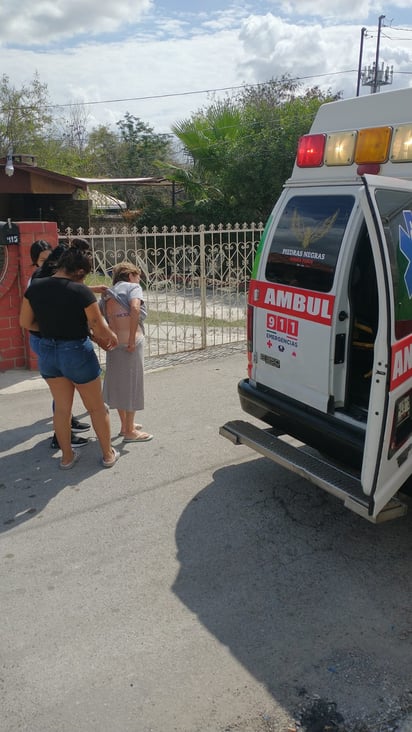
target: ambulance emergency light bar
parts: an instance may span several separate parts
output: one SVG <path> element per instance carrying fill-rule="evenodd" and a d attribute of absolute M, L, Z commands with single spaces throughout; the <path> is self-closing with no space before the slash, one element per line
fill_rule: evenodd
<path fill-rule="evenodd" d="M 328 166 L 347 166 L 354 163 L 358 165 L 377 164 L 386 163 L 389 158 L 392 163 L 412 162 L 412 123 L 393 127 L 388 126 L 330 133 L 310 134 L 302 136 L 299 140 L 296 161 L 297 166 L 301 168 Z"/>

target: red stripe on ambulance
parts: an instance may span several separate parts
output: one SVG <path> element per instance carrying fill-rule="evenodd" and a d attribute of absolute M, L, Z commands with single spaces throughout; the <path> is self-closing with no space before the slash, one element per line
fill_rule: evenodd
<path fill-rule="evenodd" d="M 412 377 L 412 334 L 392 346 L 391 373 L 390 390 L 392 390 L 396 387 Z"/>
<path fill-rule="evenodd" d="M 335 296 L 319 293 L 315 293 L 305 290 L 256 281 L 251 281 L 249 289 L 249 304 L 267 310 L 277 312 L 326 325 L 331 325 Z"/>

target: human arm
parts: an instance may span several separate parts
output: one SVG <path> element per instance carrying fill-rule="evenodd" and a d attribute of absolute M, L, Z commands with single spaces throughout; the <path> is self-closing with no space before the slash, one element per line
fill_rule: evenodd
<path fill-rule="evenodd" d="M 93 292 L 95 293 L 102 294 L 106 292 L 109 288 L 107 285 L 89 285 L 89 289 Z"/>
<path fill-rule="evenodd" d="M 130 316 L 129 333 L 127 349 L 129 352 L 133 352 L 136 347 L 136 336 L 138 329 L 139 325 L 140 309 L 140 298 L 133 298 L 129 301 L 130 311 Z"/>
<path fill-rule="evenodd" d="M 19 322 L 20 322 L 20 326 L 26 330 L 35 331 L 39 331 L 39 327 L 36 321 L 35 315 L 33 310 L 29 301 L 26 297 L 23 297 L 20 313 L 20 317 Z"/>
<path fill-rule="evenodd" d="M 87 318 L 88 324 L 92 339 L 100 346 L 106 350 L 116 347 L 118 343 L 118 339 L 115 333 L 110 329 L 101 313 L 97 302 L 94 302 L 85 308 L 85 313 Z"/>

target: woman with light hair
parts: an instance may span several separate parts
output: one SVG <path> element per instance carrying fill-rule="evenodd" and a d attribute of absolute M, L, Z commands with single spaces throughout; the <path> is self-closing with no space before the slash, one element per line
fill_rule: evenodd
<path fill-rule="evenodd" d="M 113 268 L 112 285 L 102 296 L 100 303 L 101 309 L 112 331 L 118 336 L 118 346 L 106 353 L 106 368 L 103 389 L 104 398 L 109 407 L 117 409 L 120 420 L 120 433 L 125 443 L 147 442 L 154 436 L 141 430 L 142 424 L 135 424 L 135 412 L 144 408 L 144 323 L 147 311 L 140 282 L 141 268 L 126 261 L 118 264 Z"/>

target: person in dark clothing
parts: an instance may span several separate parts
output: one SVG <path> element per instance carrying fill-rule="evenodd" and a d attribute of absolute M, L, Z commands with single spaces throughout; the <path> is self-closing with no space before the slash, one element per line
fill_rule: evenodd
<path fill-rule="evenodd" d="M 108 411 L 103 399 L 100 375 L 101 369 L 89 334 L 103 343 L 107 350 L 117 345 L 118 338 L 109 327 L 101 314 L 95 295 L 82 281 L 91 270 L 91 252 L 85 240 L 74 240 L 71 246 L 60 256 L 57 269 L 53 277 L 35 279 L 24 294 L 20 315 L 20 326 L 28 330 L 39 330 L 41 337 L 39 341 L 39 370 L 49 387 L 55 402 L 54 421 L 55 430 L 62 453 L 60 468 L 64 470 L 72 469 L 78 459 L 78 453 L 71 448 L 70 418 L 74 394 L 76 389 L 89 413 L 102 451 L 102 464 L 104 468 L 112 468 L 120 455 L 111 445 L 110 423 Z"/>
<path fill-rule="evenodd" d="M 30 246 L 30 255 L 33 267 L 37 269 L 41 267 L 50 255 L 53 250 L 51 244 L 44 240 L 37 240 Z"/>
<path fill-rule="evenodd" d="M 59 258 L 67 248 L 68 244 L 60 243 L 53 249 L 51 245 L 45 240 L 37 240 L 31 245 L 30 252 L 32 263 L 36 268 L 29 282 L 30 285 L 34 279 L 52 276 L 56 271 Z M 71 444 L 72 448 L 78 448 L 86 446 L 90 441 L 86 438 L 80 437 L 75 433 L 88 431 L 90 428 L 90 423 L 82 422 L 72 415 L 71 420 Z M 30 331 L 30 346 L 34 352 L 38 355 L 38 340 L 41 336 L 39 332 Z M 60 447 L 55 432 L 50 443 L 50 448 L 57 451 Z"/>

